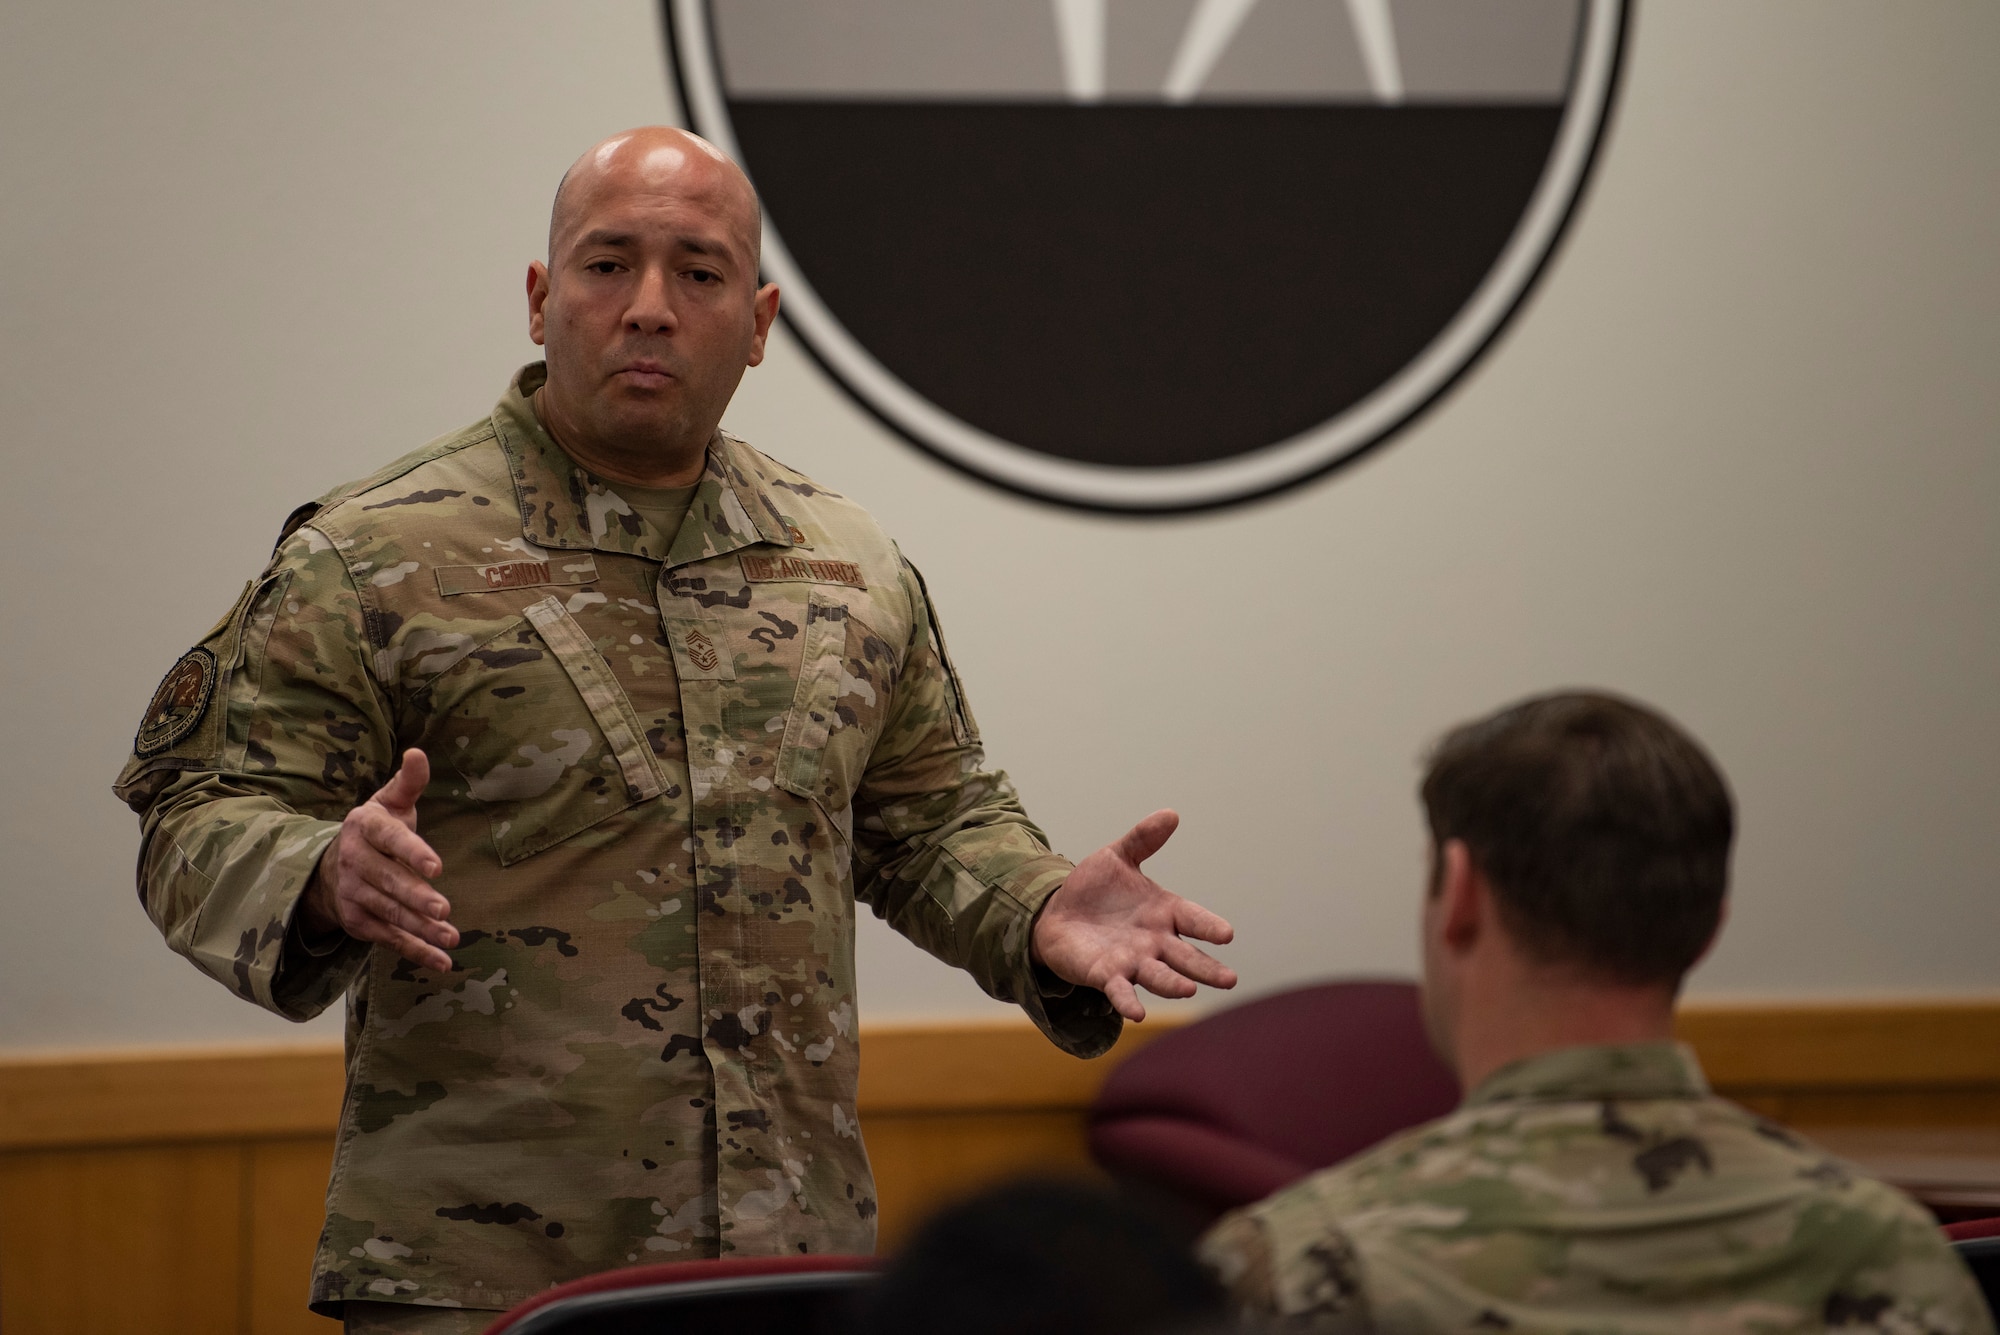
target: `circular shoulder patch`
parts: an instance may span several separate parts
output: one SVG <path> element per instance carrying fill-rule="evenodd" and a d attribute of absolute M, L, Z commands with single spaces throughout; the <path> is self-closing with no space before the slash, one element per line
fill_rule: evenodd
<path fill-rule="evenodd" d="M 168 750 L 186 738 L 200 723 L 213 696 L 218 675 L 215 656 L 206 647 L 196 647 L 183 656 L 165 676 L 149 704 L 135 739 L 135 753 L 142 757 L 149 757 Z"/>

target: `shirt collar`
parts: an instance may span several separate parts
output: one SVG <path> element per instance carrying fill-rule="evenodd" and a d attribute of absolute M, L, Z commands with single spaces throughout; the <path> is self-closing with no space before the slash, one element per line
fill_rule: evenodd
<path fill-rule="evenodd" d="M 1567 1047 L 1511 1062 L 1486 1078 L 1463 1101 L 1467 1107 L 1510 1101 L 1564 1102 L 1696 1098 L 1707 1096 L 1709 1088 L 1692 1050 L 1676 1042 Z"/>
<path fill-rule="evenodd" d="M 512 473 L 525 539 L 544 548 L 585 549 L 642 556 L 675 567 L 761 543 L 793 547 L 789 526 L 769 494 L 772 479 L 767 461 L 752 448 L 718 430 L 709 443 L 704 471 L 678 534 L 661 534 L 629 507 L 613 486 L 589 472 L 563 452 L 536 417 L 528 397 L 546 381 L 546 364 L 536 361 L 518 371 L 491 416 L 495 431 Z"/>

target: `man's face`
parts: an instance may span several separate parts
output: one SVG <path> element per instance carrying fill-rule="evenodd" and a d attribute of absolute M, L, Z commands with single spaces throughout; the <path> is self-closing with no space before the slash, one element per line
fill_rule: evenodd
<path fill-rule="evenodd" d="M 549 374 L 543 400 L 561 436 L 600 455 L 669 460 L 705 447 L 746 368 L 761 362 L 765 338 L 777 304 L 776 287 L 757 287 L 754 201 L 734 171 L 688 144 L 633 139 L 613 142 L 578 164 L 563 192 L 547 267 L 530 269 L 530 336 L 545 347 Z"/>

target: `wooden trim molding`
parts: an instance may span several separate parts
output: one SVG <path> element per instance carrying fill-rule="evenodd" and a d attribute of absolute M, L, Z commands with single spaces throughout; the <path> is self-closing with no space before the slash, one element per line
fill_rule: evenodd
<path fill-rule="evenodd" d="M 344 1063 L 340 1042 L 89 1050 L 0 1057 L 0 1151 L 330 1134 L 336 1126 L 344 1088 Z M 1025 1022 L 1005 1020 L 919 1025 L 864 1026 L 859 1111 L 865 1114 L 1044 1111 L 1083 1108 L 1116 1061 L 1178 1026 L 1176 1021 L 1154 1020 L 1142 1028 L 1130 1025 L 1110 1058 L 1088 1063 L 1062 1053 Z"/>
<path fill-rule="evenodd" d="M 330 1134 L 336 1124 L 343 1088 L 343 1063 L 338 1043 L 0 1054 L 0 1151 Z M 1733 1095 L 2000 1090 L 2000 997 L 1898 1002 L 1691 1004 L 1680 1013 L 1680 1033 L 1697 1050 L 1716 1088 Z M 1159 1021 L 1130 1028 L 1110 1058 L 1084 1063 L 1059 1052 L 1024 1022 L 986 1022 L 865 1026 L 859 1111 L 880 1116 L 1081 1110 L 1116 1063 L 1177 1026 Z"/>
<path fill-rule="evenodd" d="M 344 1094 L 344 1062 L 339 1042 L 306 1044 L 167 1047 L 132 1050 L 102 1050 L 0 1058 L 0 1151 L 221 1139 L 270 1138 L 333 1132 Z"/>
<path fill-rule="evenodd" d="M 1722 1089 L 1776 1091 L 2000 1086 L 2000 996 L 1869 1002 L 1720 1004 L 1696 1003 L 1683 1007 L 1677 1020 L 1680 1036 L 1696 1049 L 1712 1083 Z"/>
<path fill-rule="evenodd" d="M 1087 1107 L 1111 1069 L 1125 1058 L 1187 1022 L 1179 1019 L 1154 1018 L 1141 1026 L 1127 1024 L 1115 1049 L 1103 1058 L 1088 1062 L 1063 1053 L 1032 1027 L 1016 1020 L 929 1025 L 863 1026 L 861 1077 L 857 1103 L 861 1114 L 1033 1111 Z"/>

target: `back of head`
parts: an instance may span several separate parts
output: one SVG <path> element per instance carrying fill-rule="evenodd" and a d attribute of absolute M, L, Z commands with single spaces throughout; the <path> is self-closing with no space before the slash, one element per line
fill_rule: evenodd
<path fill-rule="evenodd" d="M 1078 1183 L 1027 1181 L 990 1190 L 935 1215 L 902 1250 L 866 1296 L 856 1324 L 862 1335 L 1073 1335 L 1134 1335 L 1186 1329 L 1221 1319 L 1222 1295 L 1184 1247 L 1110 1192 Z"/>
<path fill-rule="evenodd" d="M 1720 770 L 1696 741 L 1666 717 L 1635 702 L 1600 693 L 1566 692 L 1532 698 L 1452 730 L 1435 749 L 1421 790 L 1434 844 L 1460 839 L 1490 883 L 1510 934 L 1534 961 L 1629 985 L 1677 984 L 1711 941 L 1720 919 L 1734 829 L 1733 802 Z"/>

